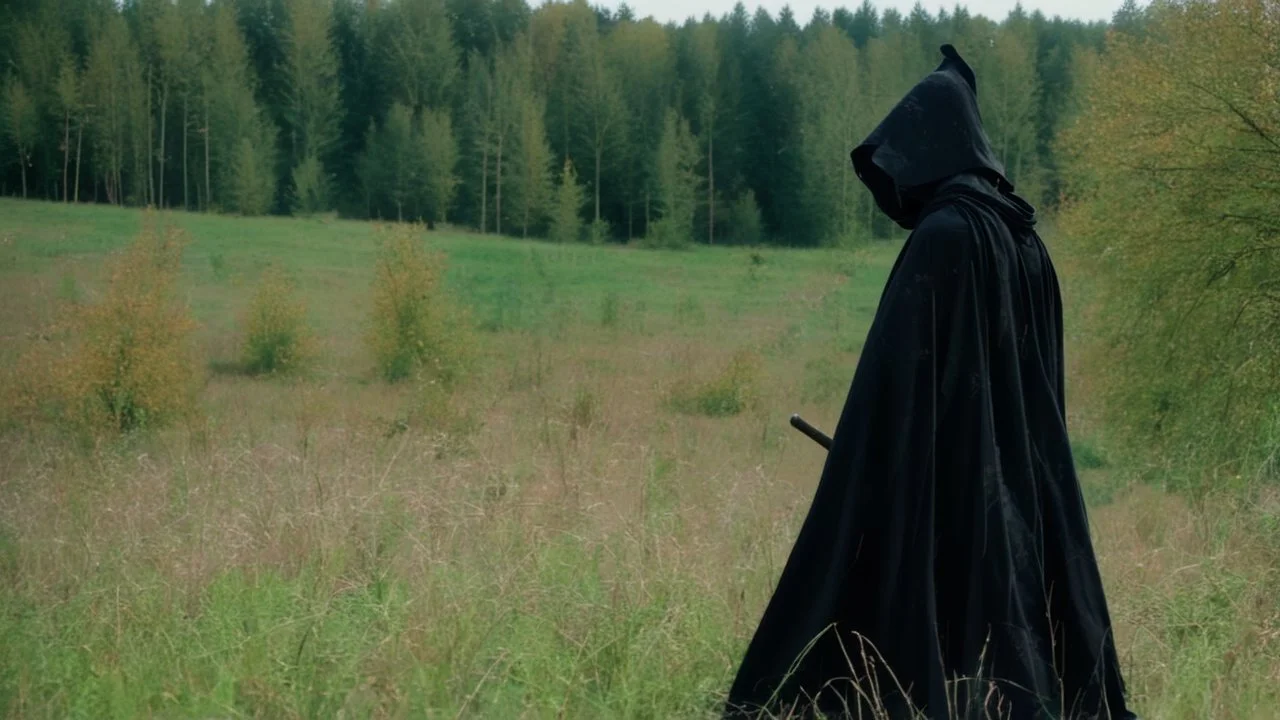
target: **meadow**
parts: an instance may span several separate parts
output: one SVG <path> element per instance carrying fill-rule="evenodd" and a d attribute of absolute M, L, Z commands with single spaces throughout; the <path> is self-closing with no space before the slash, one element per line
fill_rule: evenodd
<path fill-rule="evenodd" d="M 0 431 L 0 709 L 8 717 L 438 717 L 713 718 L 805 513 L 823 462 L 822 450 L 786 425 L 792 411 L 831 431 L 897 245 L 875 242 L 853 249 L 700 248 L 682 251 L 548 244 L 441 230 L 421 233 L 422 242 L 447 257 L 446 286 L 474 328 L 472 363 L 445 405 L 427 401 L 415 384 L 381 381 L 364 343 L 378 241 L 375 225 L 329 219 L 237 218 L 166 212 L 152 219 L 187 232 L 179 290 L 195 318 L 202 379 L 198 413 L 169 426 L 91 442 L 55 428 L 6 420 Z M 1109 453 L 1107 429 L 1091 410 L 1089 380 L 1099 358 L 1071 356 L 1071 425 L 1130 695 L 1143 718 L 1280 718 L 1280 493 L 1182 496 L 1139 482 Z M 0 362 L 8 372 L 64 304 L 93 302 L 102 292 L 104 259 L 140 233 L 145 217 L 136 210 L 0 200 Z M 298 376 L 253 377 L 240 370 L 241 318 L 263 269 L 275 265 L 294 277 L 319 344 L 314 364 Z M 1089 312 L 1089 281 L 1062 261 L 1071 350 Z"/>

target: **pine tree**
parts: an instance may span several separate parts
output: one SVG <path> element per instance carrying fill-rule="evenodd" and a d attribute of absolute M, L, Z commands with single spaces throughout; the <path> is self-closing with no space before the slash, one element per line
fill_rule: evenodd
<path fill-rule="evenodd" d="M 25 143 L 23 152 L 25 159 L 18 171 L 26 176 L 24 184 L 32 195 L 57 197 L 58 176 L 57 165 L 62 159 L 61 154 L 63 124 L 57 89 L 60 71 L 64 61 L 69 56 L 70 40 L 65 30 L 66 18 L 51 2 L 34 3 L 34 13 L 19 23 L 15 34 L 0 41 L 0 47 L 6 47 L 9 60 L 0 72 L 0 85 L 12 69 L 12 77 L 21 84 L 25 103 L 22 113 L 30 113 L 23 131 Z"/>
<path fill-rule="evenodd" d="M 383 42 L 387 58 L 387 65 L 394 73 L 393 87 L 395 98 L 416 112 L 426 108 L 441 108 L 448 102 L 450 92 L 459 74 L 459 55 L 451 31 L 448 13 L 444 0 L 415 0 L 408 2 L 398 2 L 390 7 L 389 30 Z"/>
<path fill-rule="evenodd" d="M 647 243 L 661 247 L 682 247 L 692 241 L 696 208 L 698 148 L 685 120 L 674 110 L 668 109 L 664 121 L 662 138 L 657 151 L 657 183 L 661 219 L 655 223 L 647 237 Z"/>
<path fill-rule="evenodd" d="M 721 63 L 717 24 L 709 20 L 695 26 L 690 39 L 689 60 L 692 90 L 690 103 L 699 122 L 699 132 L 705 150 L 706 205 L 708 218 L 707 235 L 708 243 L 714 243 L 715 227 L 715 143 L 719 110 L 719 79 Z"/>
<path fill-rule="evenodd" d="M 616 146 L 623 123 L 623 106 L 615 77 L 602 49 L 602 43 L 597 33 L 585 24 L 573 27 L 579 31 L 570 36 L 575 42 L 570 47 L 568 58 L 573 74 L 572 104 L 578 142 L 584 151 L 581 155 L 591 158 L 593 166 L 592 192 L 593 196 L 594 222 L 600 222 L 602 185 L 606 163 L 611 160 L 610 154 Z"/>
<path fill-rule="evenodd" d="M 620 144 L 619 161 L 622 183 L 619 189 L 622 195 L 628 241 L 637 234 L 637 223 L 641 232 L 647 231 L 655 185 L 655 150 L 662 135 L 664 111 L 670 103 L 675 78 L 674 59 L 666 31 L 651 19 L 638 23 L 622 22 L 608 37 L 610 60 L 619 80 L 620 93 L 624 104 L 624 139 Z M 637 211 L 640 223 L 636 222 Z"/>
<path fill-rule="evenodd" d="M 740 194 L 730 209 L 729 222 L 730 234 L 734 242 L 741 245 L 753 246 L 762 243 L 764 236 L 761 214 L 753 192 L 749 189 Z"/>
<path fill-rule="evenodd" d="M 237 211 L 245 196 L 240 168 L 271 158 L 268 211 L 348 210 L 363 193 L 370 215 L 448 218 L 489 231 L 542 233 L 556 205 L 551 175 L 572 159 L 591 206 L 582 214 L 597 238 L 611 233 L 655 237 L 652 219 L 670 215 L 662 197 L 659 163 L 666 110 L 674 109 L 695 141 L 694 236 L 714 243 L 733 236 L 746 192 L 753 194 L 767 235 L 786 242 L 817 243 L 858 234 L 897 233 L 849 174 L 847 152 L 909 87 L 938 63 L 937 43 L 952 41 L 978 70 L 980 101 L 992 140 L 1021 192 L 1041 204 L 1061 187 L 1054 139 L 1069 113 L 1077 51 L 1103 52 L 1108 28 L 1015 11 L 1001 24 L 967 12 L 883 11 L 864 1 L 856 11 L 814 12 L 802 29 L 791 11 L 749 13 L 740 2 L 725 16 L 664 26 L 628 11 L 597 10 L 584 0 L 549 3 L 532 10 L 524 0 L 136 0 L 126 2 L 24 0 L 0 11 L 0 74 L 18 79 L 35 114 L 19 167 L 5 135 L 2 184 L 30 196 L 107 201 Z M 408 155 L 373 160 L 388 141 L 387 112 L 397 102 L 409 111 Z M 1158 18 L 1133 6 L 1117 14 L 1128 38 Z M 427 154 L 447 155 L 450 141 L 456 155 L 452 171 L 430 181 Z M 448 115 L 449 136 L 427 133 Z M 90 189 L 83 194 L 74 187 L 82 174 Z"/>
<path fill-rule="evenodd" d="M 341 109 L 339 103 L 338 64 L 331 37 L 332 15 L 329 0 L 285 0 L 288 25 L 285 37 L 285 85 L 288 98 L 284 114 L 289 135 L 291 166 L 296 167 L 305 162 L 314 161 L 324 167 L 331 151 L 339 138 Z M 331 198 L 322 198 L 319 203 L 327 209 Z"/>
<path fill-rule="evenodd" d="M 313 155 L 305 158 L 292 172 L 291 202 L 290 206 L 294 215 L 307 216 L 322 212 L 328 207 L 328 200 L 331 196 L 330 181 L 318 159 Z"/>
<path fill-rule="evenodd" d="M 203 123 L 206 206 L 214 207 L 225 198 L 228 208 L 250 215 L 239 201 L 246 195 L 236 189 L 243 183 L 236 170 L 251 154 L 259 164 L 270 157 L 271 193 L 275 190 L 274 170 L 276 140 L 274 127 L 255 99 L 256 82 L 246 42 L 230 3 L 219 3 L 213 13 L 207 57 L 203 63 L 200 88 Z M 246 154 L 243 148 L 246 139 L 254 152 Z M 257 212 L 263 212 L 273 204 L 273 198 L 265 198 L 267 207 Z M 256 201 L 248 210 L 258 210 Z"/>
<path fill-rule="evenodd" d="M 490 146 L 487 156 L 493 158 L 494 170 L 494 202 L 495 232 L 502 234 L 503 206 L 504 161 L 511 155 L 512 138 L 517 132 L 522 99 L 531 83 L 529 71 L 529 55 L 525 43 L 516 43 L 499 49 L 493 65 L 493 81 L 488 129 Z"/>
<path fill-rule="evenodd" d="M 581 239 L 583 223 L 580 213 L 584 203 L 584 193 L 578 182 L 571 160 L 565 160 L 561 179 L 557 192 L 556 203 L 550 226 L 549 239 L 559 243 L 577 242 Z"/>

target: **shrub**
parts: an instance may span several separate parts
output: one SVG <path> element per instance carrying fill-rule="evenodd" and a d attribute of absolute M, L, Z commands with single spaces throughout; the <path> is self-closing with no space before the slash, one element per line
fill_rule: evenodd
<path fill-rule="evenodd" d="M 291 279 L 278 268 L 272 267 L 265 272 L 257 291 L 243 319 L 244 336 L 242 350 L 242 360 L 246 371 L 252 374 L 292 372 L 301 369 L 311 357 L 312 339 L 305 321 L 305 305 L 297 296 L 295 286 Z"/>
<path fill-rule="evenodd" d="M 61 306 L 54 326 L 41 335 L 49 339 L 33 347 L 18 362 L 17 378 L 22 384 L 18 401 L 27 420 L 41 416 L 64 424 L 116 431 L 126 431 L 158 425 L 192 410 L 198 378 L 190 341 L 196 325 L 175 292 L 185 238 L 173 227 L 158 233 L 149 217 L 141 234 L 130 247 L 110 262 L 108 285 L 99 301 Z"/>
<path fill-rule="evenodd" d="M 1078 470 L 1097 470 L 1107 466 L 1105 455 L 1101 451 L 1094 443 L 1083 441 L 1072 442 L 1071 448 L 1075 465 Z"/>
<path fill-rule="evenodd" d="M 225 256 L 222 252 L 215 252 L 209 255 L 210 266 L 214 279 L 219 282 L 225 281 L 228 276 L 228 268 Z"/>
<path fill-rule="evenodd" d="M 619 317 L 619 300 L 616 291 L 610 291 L 605 296 L 602 302 L 601 309 L 601 325 L 604 327 L 613 327 L 617 325 Z"/>
<path fill-rule="evenodd" d="M 418 374 L 448 386 L 460 377 L 468 356 L 469 332 L 463 319 L 446 294 L 443 284 L 444 260 L 439 255 L 426 253 L 419 242 L 421 229 L 412 226 L 396 226 L 384 238 L 377 262 L 373 290 L 373 307 L 368 341 L 379 373 L 386 381 L 395 382 Z"/>
<path fill-rule="evenodd" d="M 330 187 L 322 164 L 316 156 L 310 155 L 301 161 L 292 173 L 293 186 L 292 191 L 292 209 L 295 214 L 306 216 L 327 211 L 329 207 Z"/>
<path fill-rule="evenodd" d="M 686 223 L 677 218 L 664 217 L 654 222 L 645 237 L 640 243 L 642 247 L 657 249 L 681 249 L 688 248 L 692 243 L 690 229 Z"/>
<path fill-rule="evenodd" d="M 754 406 L 758 398 L 760 379 L 762 370 L 760 356 L 752 351 L 740 351 L 734 355 L 727 367 L 716 377 L 708 382 L 678 385 L 669 401 L 674 410 L 687 414 L 698 414 L 710 417 L 724 417 L 736 415 Z"/>
<path fill-rule="evenodd" d="M 594 244 L 602 244 L 608 241 L 612 235 L 612 228 L 606 220 L 602 219 L 596 219 L 587 227 L 587 238 L 589 243 Z"/>
<path fill-rule="evenodd" d="M 742 245 L 759 245 L 764 239 L 763 220 L 753 192 L 749 188 L 737 198 L 730 208 L 726 222 L 730 236 L 730 242 Z"/>

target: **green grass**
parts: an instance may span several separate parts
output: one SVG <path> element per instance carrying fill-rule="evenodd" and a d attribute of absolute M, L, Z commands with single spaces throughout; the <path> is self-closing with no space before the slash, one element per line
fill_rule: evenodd
<path fill-rule="evenodd" d="M 595 324 L 647 334 L 704 335 L 707 318 L 744 321 L 786 318 L 788 336 L 779 351 L 789 351 L 801 344 L 824 344 L 833 334 L 854 339 L 864 334 L 893 255 L 889 245 L 860 257 L 848 251 L 796 251 L 704 248 L 670 252 L 528 242 L 447 232 L 427 234 L 427 242 L 449 256 L 449 281 L 482 330 L 544 333 Z M 191 213 L 167 212 L 161 218 L 186 230 L 192 240 L 183 260 L 192 311 L 213 335 L 232 331 L 237 311 L 265 265 L 278 263 L 293 273 L 307 302 L 322 309 L 313 315 L 318 331 L 337 338 L 362 326 L 376 249 L 375 225 L 362 222 L 269 218 L 251 220 Z M 131 209 L 27 203 L 1 198 L 0 276 L 26 280 L 55 273 L 71 278 L 91 275 L 100 257 L 127 244 L 141 227 L 142 214 Z M 7 320 L 9 327 L 29 324 L 30 316 Z"/>
<path fill-rule="evenodd" d="M 677 252 L 545 244 L 441 231 L 425 240 L 448 255 L 448 287 L 479 329 L 476 368 L 448 401 L 409 385 L 377 382 L 363 339 L 376 247 L 373 225 L 319 220 L 243 219 L 172 213 L 162 217 L 190 232 L 181 287 L 201 324 L 198 341 L 211 371 L 200 397 L 202 416 L 168 429 L 92 444 L 38 426 L 0 429 L 0 715 L 15 717 L 577 717 L 670 718 L 713 717 L 806 510 L 824 457 L 785 423 L 795 410 L 828 431 L 834 424 L 896 245 L 871 245 L 859 252 L 700 248 Z M 1280 700 L 1280 616 L 1274 531 L 1280 494 L 1207 498 L 1193 505 L 1150 488 L 1130 488 L 1091 415 L 1076 408 L 1077 448 L 1126 673 L 1138 709 L 1146 718 L 1271 717 Z M 136 210 L 0 201 L 0 361 L 21 355 L 58 301 L 91 301 L 101 286 L 103 254 L 125 246 L 143 222 Z M 268 263 L 280 263 L 296 278 L 321 346 L 315 372 L 299 378 L 253 378 L 217 370 L 238 357 L 238 317 Z M 698 392 L 751 385 L 750 401 L 725 412 Z M 757 350 L 761 366 L 750 374 L 725 375 L 743 350 Z M 1075 369 L 1072 395 L 1087 398 L 1087 373 Z"/>

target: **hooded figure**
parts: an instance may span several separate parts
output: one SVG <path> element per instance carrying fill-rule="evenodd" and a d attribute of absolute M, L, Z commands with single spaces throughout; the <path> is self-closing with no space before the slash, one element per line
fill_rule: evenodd
<path fill-rule="evenodd" d="M 1053 264 L 1034 228 L 1034 209 L 1014 193 L 980 123 L 974 73 L 949 44 L 939 67 L 915 86 L 852 154 L 853 166 L 883 212 L 911 232 L 888 279 L 854 377 L 810 511 L 729 693 L 726 717 L 820 710 L 829 717 L 948 718 L 1136 718 L 1127 707 L 1108 612 L 1065 425 L 1062 303 Z"/>

